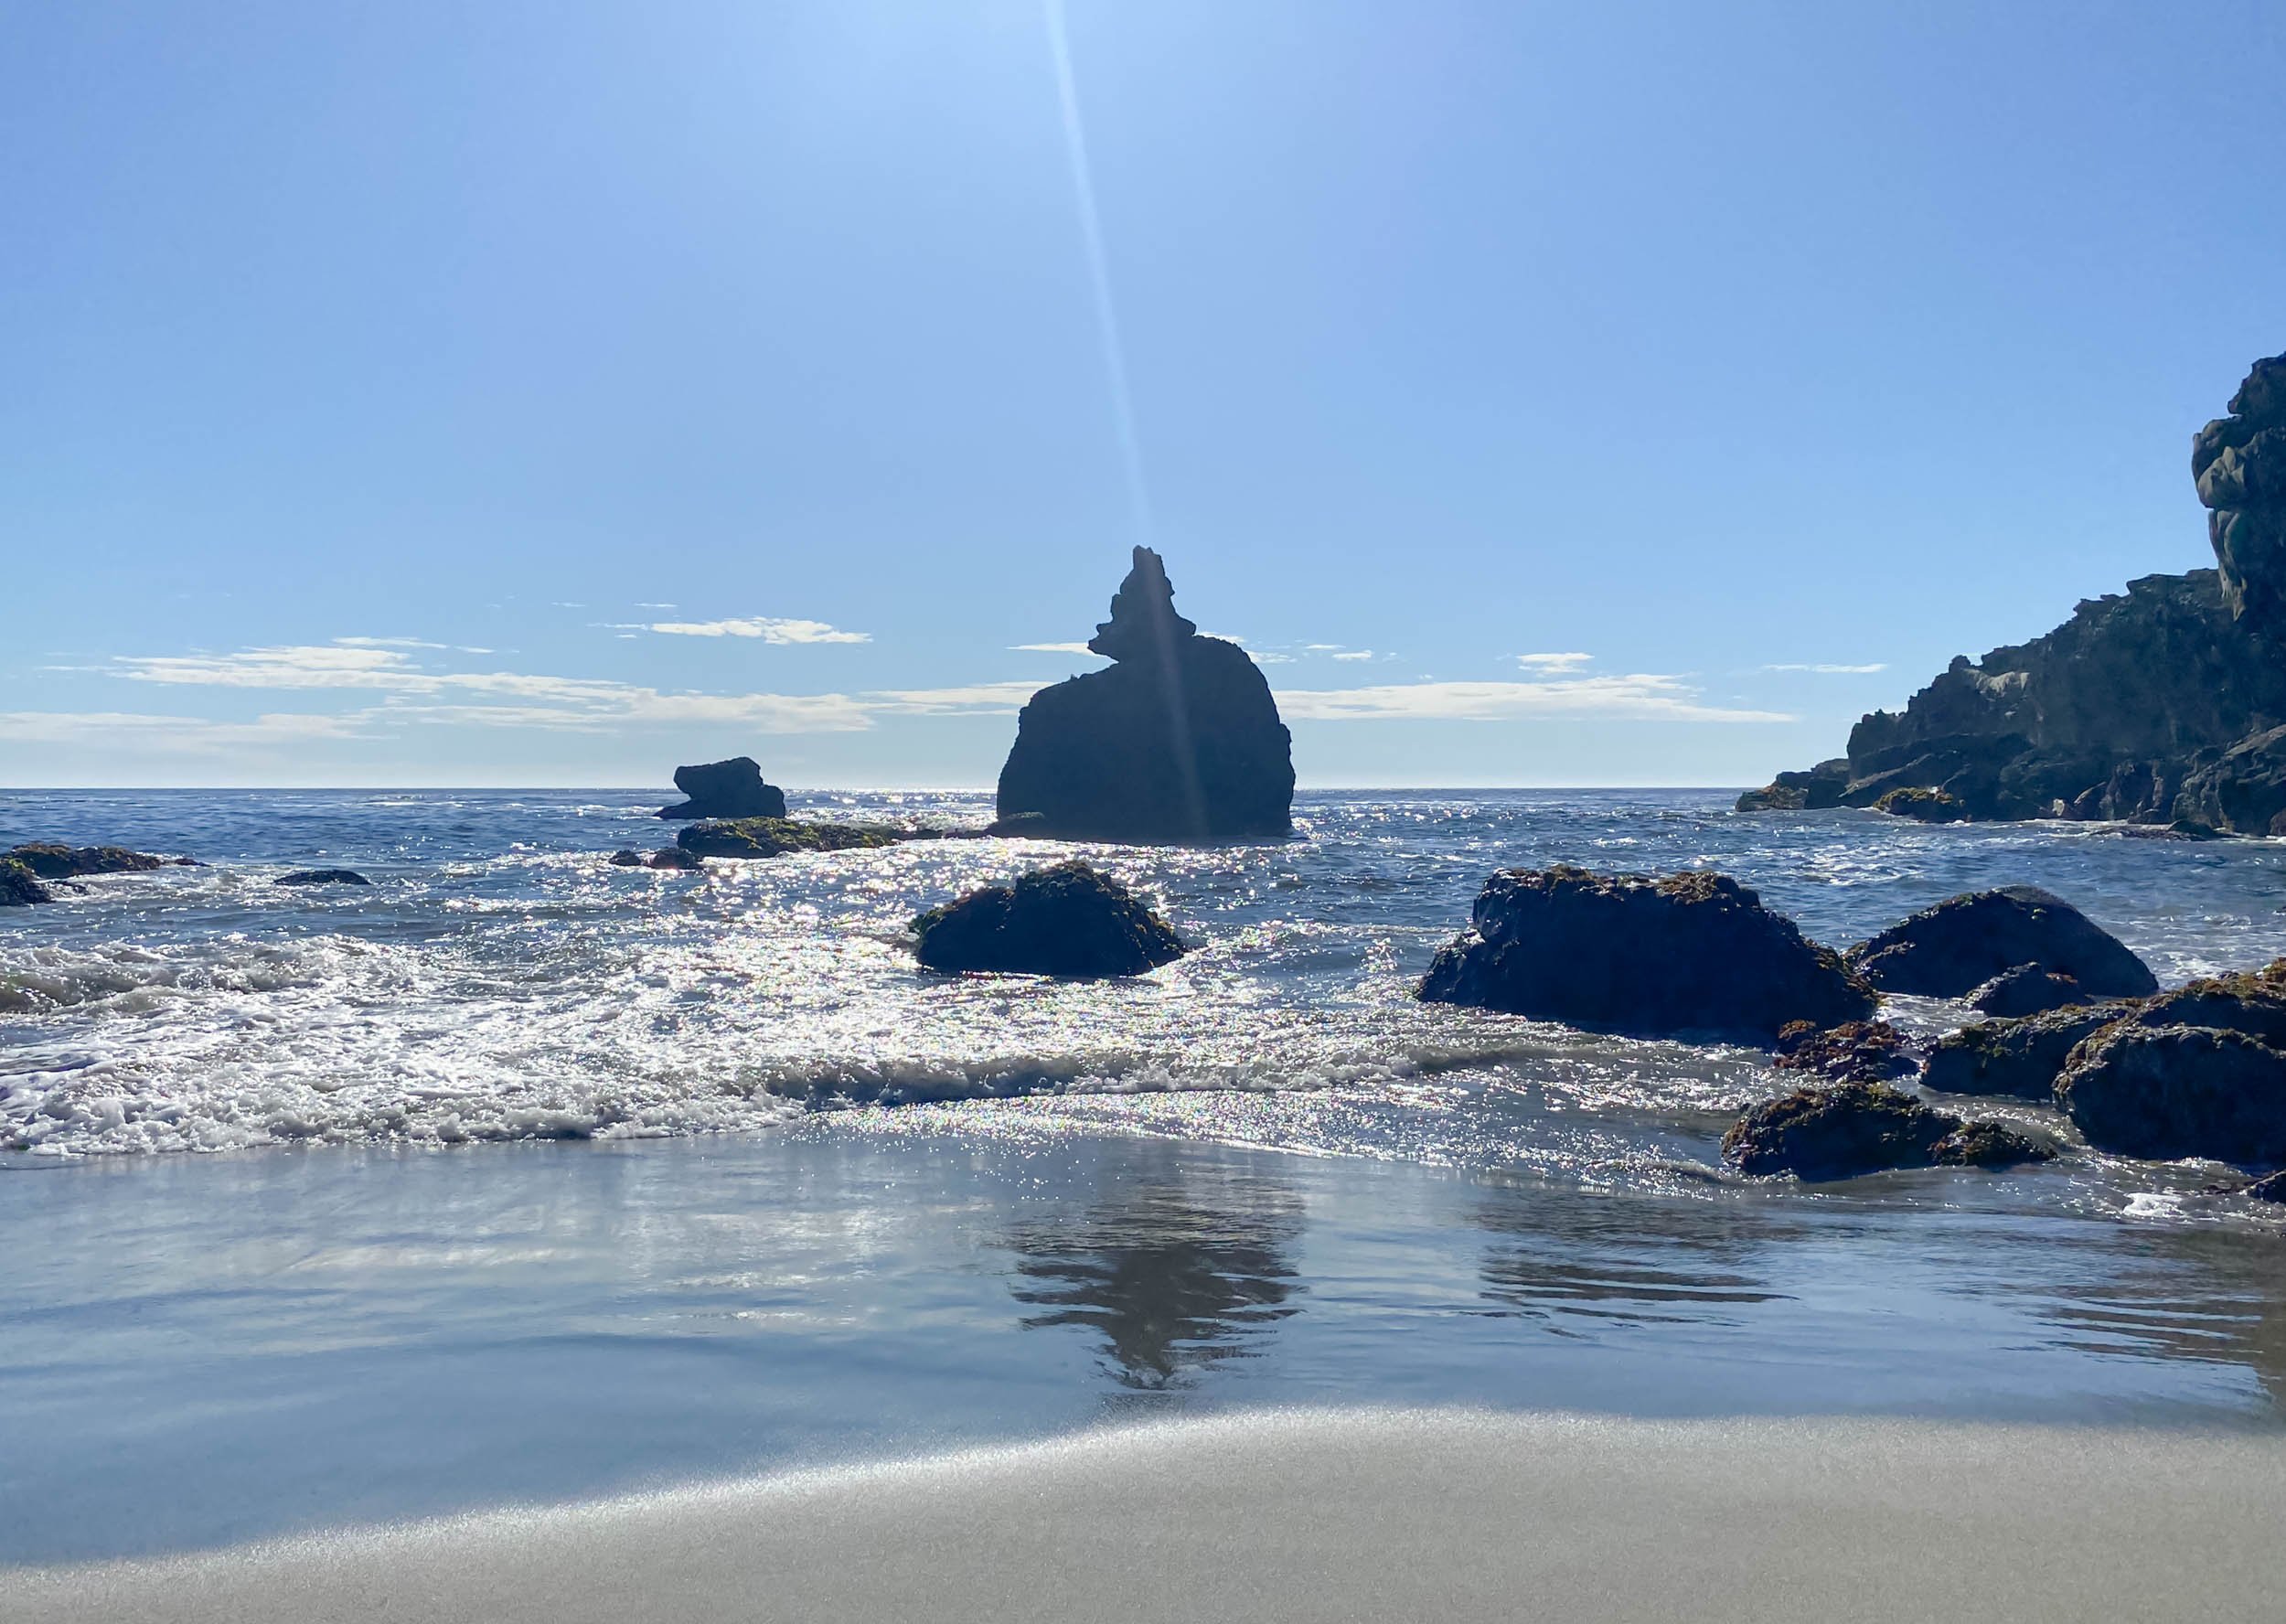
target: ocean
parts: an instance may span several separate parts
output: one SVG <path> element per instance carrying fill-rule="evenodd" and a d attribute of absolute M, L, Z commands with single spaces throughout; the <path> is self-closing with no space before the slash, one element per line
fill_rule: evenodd
<path fill-rule="evenodd" d="M 1727 1173 L 1717 1141 L 1741 1107 L 1786 1086 L 1757 1052 L 1628 1040 L 1412 1000 L 1410 988 L 1497 866 L 1725 871 L 1837 946 L 1956 892 L 2028 881 L 2074 901 L 2173 981 L 2286 954 L 2286 842 L 2149 839 L 2099 825 L 1920 826 L 1860 812 L 1738 816 L 1712 790 L 1305 792 L 1287 844 L 1161 849 L 964 839 L 662 872 L 610 867 L 612 849 L 666 841 L 662 791 L 0 792 L 0 846 L 39 838 L 191 854 L 208 866 L 95 879 L 52 906 L 0 913 L 0 1563 L 50 1562 L 202 1547 L 282 1533 L 1063 1435 L 1109 1422 L 1319 1405 L 1464 1406 L 1672 1417 L 1853 1415 L 2276 1431 L 2286 1416 L 2286 1218 L 2214 1188 L 2223 1170 L 2099 1156 L 2041 1106 L 1970 1103 L 2067 1139 L 2057 1162 L 2003 1173 L 1924 1170 L 1811 1188 Z M 921 908 L 1074 849 L 1155 896 L 1194 952 L 1133 983 L 940 977 L 917 970 L 901 932 Z M 981 827 L 987 795 L 814 793 L 793 796 L 795 815 Z M 1889 1018 L 1925 1035 L 1965 1019 L 1960 1006 L 1896 999 Z M 355 867 L 371 887 L 278 888 L 277 874 L 312 865 Z"/>

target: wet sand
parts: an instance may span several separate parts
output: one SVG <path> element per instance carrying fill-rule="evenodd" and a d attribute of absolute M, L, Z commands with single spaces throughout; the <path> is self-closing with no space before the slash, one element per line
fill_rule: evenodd
<path fill-rule="evenodd" d="M 0 1573 L 0 1615 L 16 1621 L 180 1620 L 187 1624 L 457 1619 L 545 1624 L 637 1620 L 1129 1619 L 1145 1618 L 1821 1620 L 2264 1617 L 2286 1581 L 2278 1510 L 2286 1501 L 2286 1442 L 2261 1435 L 1850 1420 L 1655 1422 L 1563 1416 L 1314 1411 L 1179 1422 L 896 1464 L 756 1479 L 559 1509 L 495 1512 L 150 1562 Z"/>

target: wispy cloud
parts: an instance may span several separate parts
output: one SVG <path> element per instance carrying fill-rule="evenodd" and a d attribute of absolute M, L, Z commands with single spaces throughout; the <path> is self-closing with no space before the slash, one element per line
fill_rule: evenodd
<path fill-rule="evenodd" d="M 670 622 L 649 624 L 646 629 L 657 634 L 686 636 L 756 638 L 774 645 L 857 644 L 871 642 L 871 634 L 841 630 L 821 621 L 782 617 L 747 617 L 700 622 Z"/>
<path fill-rule="evenodd" d="M 1084 642 L 1074 641 L 1070 642 L 1046 642 L 1010 646 L 1013 651 L 1047 653 L 1099 657 Z"/>
<path fill-rule="evenodd" d="M 927 689 L 871 691 L 860 696 L 860 702 L 871 710 L 884 713 L 927 715 L 1014 714 L 1042 687 L 1036 680 L 1013 680 Z"/>
<path fill-rule="evenodd" d="M 1346 650 L 1333 653 L 1330 657 L 1336 660 L 1355 662 L 1371 661 L 1376 657 L 1374 651 L 1368 649 Z"/>
<path fill-rule="evenodd" d="M 1283 690 L 1276 696 L 1281 711 L 1287 718 L 1312 721 L 1499 721 L 1585 719 L 1746 723 L 1790 721 L 1796 719 L 1785 713 L 1709 705 L 1696 689 L 1678 677 L 1650 674 L 1612 676 L 1560 678 L 1536 681 L 1431 681 L 1339 689 Z"/>
<path fill-rule="evenodd" d="M 1887 668 L 1885 661 L 1863 664 L 1818 663 L 1787 663 L 1768 665 L 1760 668 L 1768 672 L 1801 672 L 1823 674 L 1870 674 L 1881 672 Z"/>
<path fill-rule="evenodd" d="M 1562 672 L 1572 671 L 1589 663 L 1593 657 L 1586 652 L 1521 653 L 1514 657 L 1518 664 L 1530 669 L 1545 672 Z"/>
<path fill-rule="evenodd" d="M 29 744 L 84 745 L 181 753 L 198 753 L 302 745 L 320 741 L 361 737 L 365 731 L 362 715 L 265 714 L 249 721 L 217 721 L 195 717 L 116 712 L 0 712 L 0 740 Z"/>

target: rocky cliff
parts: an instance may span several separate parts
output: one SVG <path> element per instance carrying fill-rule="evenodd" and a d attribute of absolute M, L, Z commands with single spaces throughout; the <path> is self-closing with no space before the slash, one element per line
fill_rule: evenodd
<path fill-rule="evenodd" d="M 1852 730 L 1846 754 L 1741 797 L 1742 811 L 1846 806 L 1912 811 L 1930 804 L 1916 791 L 1937 791 L 1971 819 L 2057 817 L 2118 819 L 2252 833 L 2286 832 L 2286 648 L 2275 636 L 2286 636 L 2286 356 L 2259 362 L 2230 404 L 2233 415 L 2208 424 L 2194 438 L 2193 470 L 2220 568 L 2131 581 L 2123 593 L 2081 603 L 2063 626 L 2023 645 L 1995 649 L 1975 663 L 1961 656 L 1897 712 L 1875 711 Z"/>
<path fill-rule="evenodd" d="M 1150 549 L 1136 548 L 1132 566 L 1089 647 L 1116 663 L 1042 689 L 1026 705 L 998 787 L 999 830 L 1065 839 L 1159 842 L 1282 838 L 1289 833 L 1293 776 L 1289 735 L 1261 671 L 1236 644 L 1199 635 L 1193 623 L 1176 614 L 1163 563 Z"/>

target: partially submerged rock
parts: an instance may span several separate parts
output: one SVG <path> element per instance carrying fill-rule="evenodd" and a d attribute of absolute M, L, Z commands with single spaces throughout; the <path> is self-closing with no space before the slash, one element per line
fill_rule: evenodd
<path fill-rule="evenodd" d="M 1853 778 L 1846 758 L 1834 758 L 1806 771 L 1779 773 L 1769 785 L 1740 795 L 1735 809 L 1743 812 L 1826 809 L 1843 805 L 1843 796 Z"/>
<path fill-rule="evenodd" d="M 2026 1017 L 1975 1023 L 1941 1037 L 1928 1052 L 1920 1074 L 1923 1086 L 1935 1091 L 1984 1095 L 2002 1095 L 2040 1101 L 2048 1101 L 2070 1054 L 2082 1041 L 2131 1011 L 2131 1003 L 2113 1002 L 2102 1005 L 2074 1007 Z"/>
<path fill-rule="evenodd" d="M 1917 1069 L 1902 1033 L 1886 1020 L 1852 1021 L 1822 1030 L 1808 1020 L 1791 1022 L 1779 1032 L 1775 1069 L 1807 1072 L 1834 1082 L 1875 1082 L 1908 1074 Z"/>
<path fill-rule="evenodd" d="M 0 906 L 15 906 L 50 903 L 55 900 L 53 892 L 47 887 L 27 864 L 13 859 L 0 859 Z"/>
<path fill-rule="evenodd" d="M 1994 1168 L 2049 1159 L 2055 1151 L 1993 1121 L 1969 1123 L 1880 1083 L 1846 1083 L 1805 1088 L 1751 1108 L 1724 1135 L 1723 1153 L 1744 1172 L 1755 1175 L 1792 1173 L 1807 1181 L 1824 1181 L 1889 1170 L 1949 1165 Z"/>
<path fill-rule="evenodd" d="M 742 756 L 714 763 L 678 767 L 673 776 L 677 787 L 686 797 L 683 802 L 661 808 L 657 815 L 662 819 L 740 819 L 752 817 L 785 818 L 787 810 L 783 790 L 764 781 L 759 764 L 750 757 Z"/>
<path fill-rule="evenodd" d="M 1832 951 L 1807 941 L 1791 921 L 1763 907 L 1756 893 L 1720 873 L 1696 871 L 1661 877 L 1597 874 L 1571 866 L 1495 873 L 1474 903 L 1472 928 L 1439 951 L 1416 991 L 1423 1000 L 1470 1005 L 1595 1029 L 1656 1036 L 1701 1035 L 1770 1042 L 1792 1021 L 1829 1026 L 1870 1015 L 1875 998 Z"/>
<path fill-rule="evenodd" d="M 1850 962 L 1880 990 L 1942 997 L 1961 997 L 2019 965 L 2071 977 L 2086 993 L 2099 997 L 2135 997 L 2156 991 L 2156 978 L 2130 950 L 2064 900 L 2035 887 L 2019 886 L 1956 896 L 1925 909 L 1849 951 Z"/>
<path fill-rule="evenodd" d="M 1936 824 L 1966 821 L 1970 816 L 1969 805 L 1960 797 L 1943 789 L 1912 786 L 1888 790 L 1874 803 L 1873 810 L 1921 822 Z"/>
<path fill-rule="evenodd" d="M 2155 1159 L 2197 1157 L 2257 1167 L 2286 1166 L 2286 958 L 2255 974 L 2204 978 L 2141 1002 L 2076 1046 L 2055 1084 L 2055 1097 L 2092 1145 L 2118 1153 Z"/>
<path fill-rule="evenodd" d="M 1165 842 L 1282 839 L 1289 835 L 1293 785 L 1290 737 L 1260 670 L 1236 643 L 1198 635 L 1194 624 L 1173 612 L 1170 585 L 1158 554 L 1138 546 L 1130 570 L 1089 647 L 1117 663 L 1042 689 L 1027 704 L 998 785 L 996 831 L 1068 839 Z"/>
<path fill-rule="evenodd" d="M 1980 1011 L 1994 1018 L 2017 1018 L 2097 1001 L 2072 977 L 2047 969 L 2036 964 L 2022 964 L 2002 973 L 1969 992 L 1965 1001 Z"/>
<path fill-rule="evenodd" d="M 1170 926 L 1121 882 L 1078 860 L 1024 873 L 1011 884 L 985 887 L 917 916 L 912 923 L 918 960 L 928 968 L 951 971 L 988 971 L 1092 978 L 1136 976 L 1179 957 L 1185 950 Z"/>
<path fill-rule="evenodd" d="M 11 860 L 21 864 L 33 874 L 44 880 L 65 880 L 123 872 L 148 871 L 185 861 L 110 846 L 71 848 L 61 843 L 42 841 L 19 844 L 0 854 L 0 860 Z"/>
<path fill-rule="evenodd" d="M 703 868 L 703 860 L 699 856 L 678 846 L 663 848 L 648 854 L 631 849 L 624 849 L 614 853 L 609 860 L 614 866 L 644 868 L 666 871 L 695 871 Z"/>
<path fill-rule="evenodd" d="M 924 831 L 889 826 L 826 821 L 792 820 L 781 817 L 753 817 L 697 823 L 678 832 L 678 847 L 694 856 L 737 858 L 767 858 L 798 852 L 820 852 L 884 847 L 906 840 L 928 838 Z"/>
<path fill-rule="evenodd" d="M 324 868 L 293 871 L 277 878 L 272 883 L 283 886 L 306 886 L 330 884 L 367 886 L 371 883 L 365 876 L 354 871 L 341 868 Z"/>

